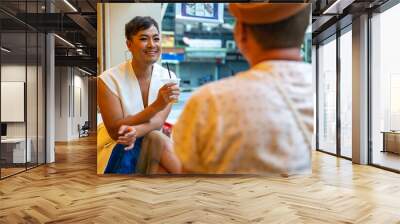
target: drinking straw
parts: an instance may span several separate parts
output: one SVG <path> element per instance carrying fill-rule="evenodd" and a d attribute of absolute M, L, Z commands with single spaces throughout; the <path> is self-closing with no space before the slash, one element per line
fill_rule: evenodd
<path fill-rule="evenodd" d="M 171 76 L 168 62 L 166 62 L 167 67 L 170 79 L 171 79 Z"/>

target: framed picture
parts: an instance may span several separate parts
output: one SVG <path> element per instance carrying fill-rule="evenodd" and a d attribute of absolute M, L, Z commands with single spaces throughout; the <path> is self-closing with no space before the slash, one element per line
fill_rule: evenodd
<path fill-rule="evenodd" d="M 181 20 L 198 22 L 219 23 L 223 23 L 224 3 L 176 3 L 176 19 Z"/>

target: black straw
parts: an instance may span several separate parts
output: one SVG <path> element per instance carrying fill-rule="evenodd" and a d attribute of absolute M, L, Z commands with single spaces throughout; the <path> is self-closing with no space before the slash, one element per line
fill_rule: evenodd
<path fill-rule="evenodd" d="M 169 65 L 167 61 L 166 63 L 167 67 L 170 79 L 172 78 L 170 72 Z"/>

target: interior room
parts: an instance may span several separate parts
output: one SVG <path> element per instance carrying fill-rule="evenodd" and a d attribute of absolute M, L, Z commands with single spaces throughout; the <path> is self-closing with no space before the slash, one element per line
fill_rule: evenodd
<path fill-rule="evenodd" d="M 45 108 L 45 76 L 44 72 L 45 62 L 45 35 L 33 27 L 29 27 L 17 22 L 10 23 L 2 25 L 1 44 L 1 133 L 2 138 L 1 142 L 1 176 L 4 177 L 27 170 L 45 163 L 45 129 L 45 116 L 44 112 Z M 9 14 L 1 12 L 2 21 L 12 20 Z M 9 29 L 10 25 L 14 25 L 12 29 Z"/>
<path fill-rule="evenodd" d="M 165 134 L 170 133 L 190 97 L 202 86 L 230 77 L 250 67 L 238 47 L 233 35 L 237 22 L 228 9 L 229 3 L 208 3 L 221 10 L 220 21 L 190 21 L 182 19 L 178 2 L 67 0 L 1 0 L 0 5 L 0 109 L 1 133 L 0 156 L 0 223 L 246 223 L 400 223 L 400 100 L 400 66 L 396 55 L 400 50 L 400 34 L 396 25 L 400 19 L 400 3 L 396 0 L 310 0 L 312 16 L 299 53 L 302 61 L 312 69 L 314 112 L 311 170 L 310 174 L 293 176 L 281 175 L 230 174 L 212 175 L 97 175 L 97 127 L 102 123 L 97 98 L 98 77 L 105 71 L 131 58 L 122 27 L 136 15 L 151 15 L 160 26 L 162 52 L 157 64 L 175 73 L 181 80 L 179 87 L 180 95 L 162 129 Z M 204 3 L 193 3 L 193 7 L 205 7 Z"/>

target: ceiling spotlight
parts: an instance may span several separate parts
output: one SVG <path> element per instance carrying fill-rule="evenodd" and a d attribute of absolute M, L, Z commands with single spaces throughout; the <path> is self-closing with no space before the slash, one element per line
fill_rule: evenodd
<path fill-rule="evenodd" d="M 3 51 L 7 53 L 10 53 L 12 51 L 4 47 L 1 47 L 1 49 L 0 47 L 1 51 Z"/>
<path fill-rule="evenodd" d="M 75 45 L 74 45 L 70 42 L 60 36 L 56 34 L 53 35 L 65 43 L 73 48 L 75 48 Z"/>
<path fill-rule="evenodd" d="M 78 67 L 78 71 L 79 70 L 84 73 L 88 75 L 93 75 L 91 73 Z"/>
<path fill-rule="evenodd" d="M 335 15 L 342 14 L 344 9 L 346 8 L 354 2 L 356 0 L 336 0 L 321 14 L 325 15 L 329 15 L 330 14 Z"/>
<path fill-rule="evenodd" d="M 78 10 L 69 2 L 67 1 L 69 0 L 64 0 L 64 1 L 74 12 L 78 12 Z"/>

